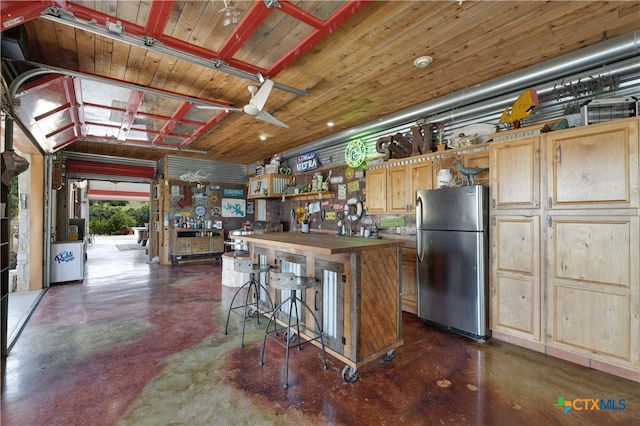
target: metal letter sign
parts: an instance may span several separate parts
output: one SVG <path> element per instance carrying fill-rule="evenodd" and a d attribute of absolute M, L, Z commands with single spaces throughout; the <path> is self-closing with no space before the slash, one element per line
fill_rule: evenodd
<path fill-rule="evenodd" d="M 296 172 L 302 172 L 317 169 L 319 166 L 319 162 L 315 152 L 309 153 L 298 156 L 296 160 Z"/>

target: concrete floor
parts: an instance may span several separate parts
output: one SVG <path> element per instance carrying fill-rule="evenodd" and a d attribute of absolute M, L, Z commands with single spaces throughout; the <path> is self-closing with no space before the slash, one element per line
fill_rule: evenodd
<path fill-rule="evenodd" d="M 284 372 L 284 350 L 273 342 L 267 344 L 265 366 L 258 366 L 263 332 L 253 322 L 247 325 L 246 348 L 240 348 L 239 316 L 233 316 L 229 335 L 222 334 L 228 305 L 235 289 L 221 286 L 221 264 L 183 264 L 173 267 L 146 263 L 145 249 L 121 251 L 114 245 L 132 243 L 118 238 L 98 238 L 89 249 L 84 282 L 57 285 L 48 290 L 2 367 L 2 425 L 294 425 L 438 425 L 640 424 L 640 384 L 497 341 L 478 344 L 423 325 L 413 314 L 403 314 L 403 343 L 392 362 L 374 361 L 359 369 L 357 382 L 345 384 L 340 374 L 344 364 L 328 356 L 328 370 L 323 370 L 319 349 L 309 344 L 291 354 L 288 390 L 282 387 Z M 555 406 L 559 399 L 615 400 L 617 410 L 595 410 L 581 402 L 565 414 Z"/>

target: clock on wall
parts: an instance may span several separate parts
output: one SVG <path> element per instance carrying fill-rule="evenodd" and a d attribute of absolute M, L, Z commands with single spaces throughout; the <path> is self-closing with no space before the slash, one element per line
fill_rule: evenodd
<path fill-rule="evenodd" d="M 349 167 L 355 168 L 359 166 L 363 163 L 366 158 L 366 148 L 364 143 L 360 139 L 356 139 L 349 142 L 345 150 L 345 161 Z"/>

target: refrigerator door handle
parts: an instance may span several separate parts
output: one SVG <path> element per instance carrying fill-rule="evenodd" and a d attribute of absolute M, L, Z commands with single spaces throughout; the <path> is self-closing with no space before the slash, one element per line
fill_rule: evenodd
<path fill-rule="evenodd" d="M 417 259 L 419 263 L 423 263 L 424 257 L 421 231 L 422 227 L 422 220 L 423 216 L 422 215 L 423 203 L 422 198 L 418 196 L 416 199 L 416 220 L 417 224 L 416 241 L 416 249 Z"/>

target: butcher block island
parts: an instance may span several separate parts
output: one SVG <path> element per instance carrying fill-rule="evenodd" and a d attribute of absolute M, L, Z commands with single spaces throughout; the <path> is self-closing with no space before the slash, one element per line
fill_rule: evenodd
<path fill-rule="evenodd" d="M 345 381 L 352 382 L 357 379 L 358 368 L 381 357 L 390 362 L 395 356 L 395 349 L 403 344 L 401 329 L 401 241 L 340 236 L 318 233 L 280 232 L 245 236 L 245 240 L 250 243 L 250 253 L 256 263 L 267 264 L 286 272 L 293 272 L 299 276 L 315 277 L 317 281 L 316 287 L 304 290 L 302 298 L 314 311 L 322 329 L 325 348 L 328 353 L 346 364 L 342 374 Z M 276 305 L 288 295 L 267 286 L 272 300 Z M 315 330 L 315 324 L 312 318 L 299 318 L 307 330 Z M 277 316 L 281 325 L 287 321 L 281 311 Z M 301 330 L 302 337 L 311 338 Z M 316 339 L 313 344 L 321 345 Z M 263 295 L 262 300 L 268 299 Z"/>

